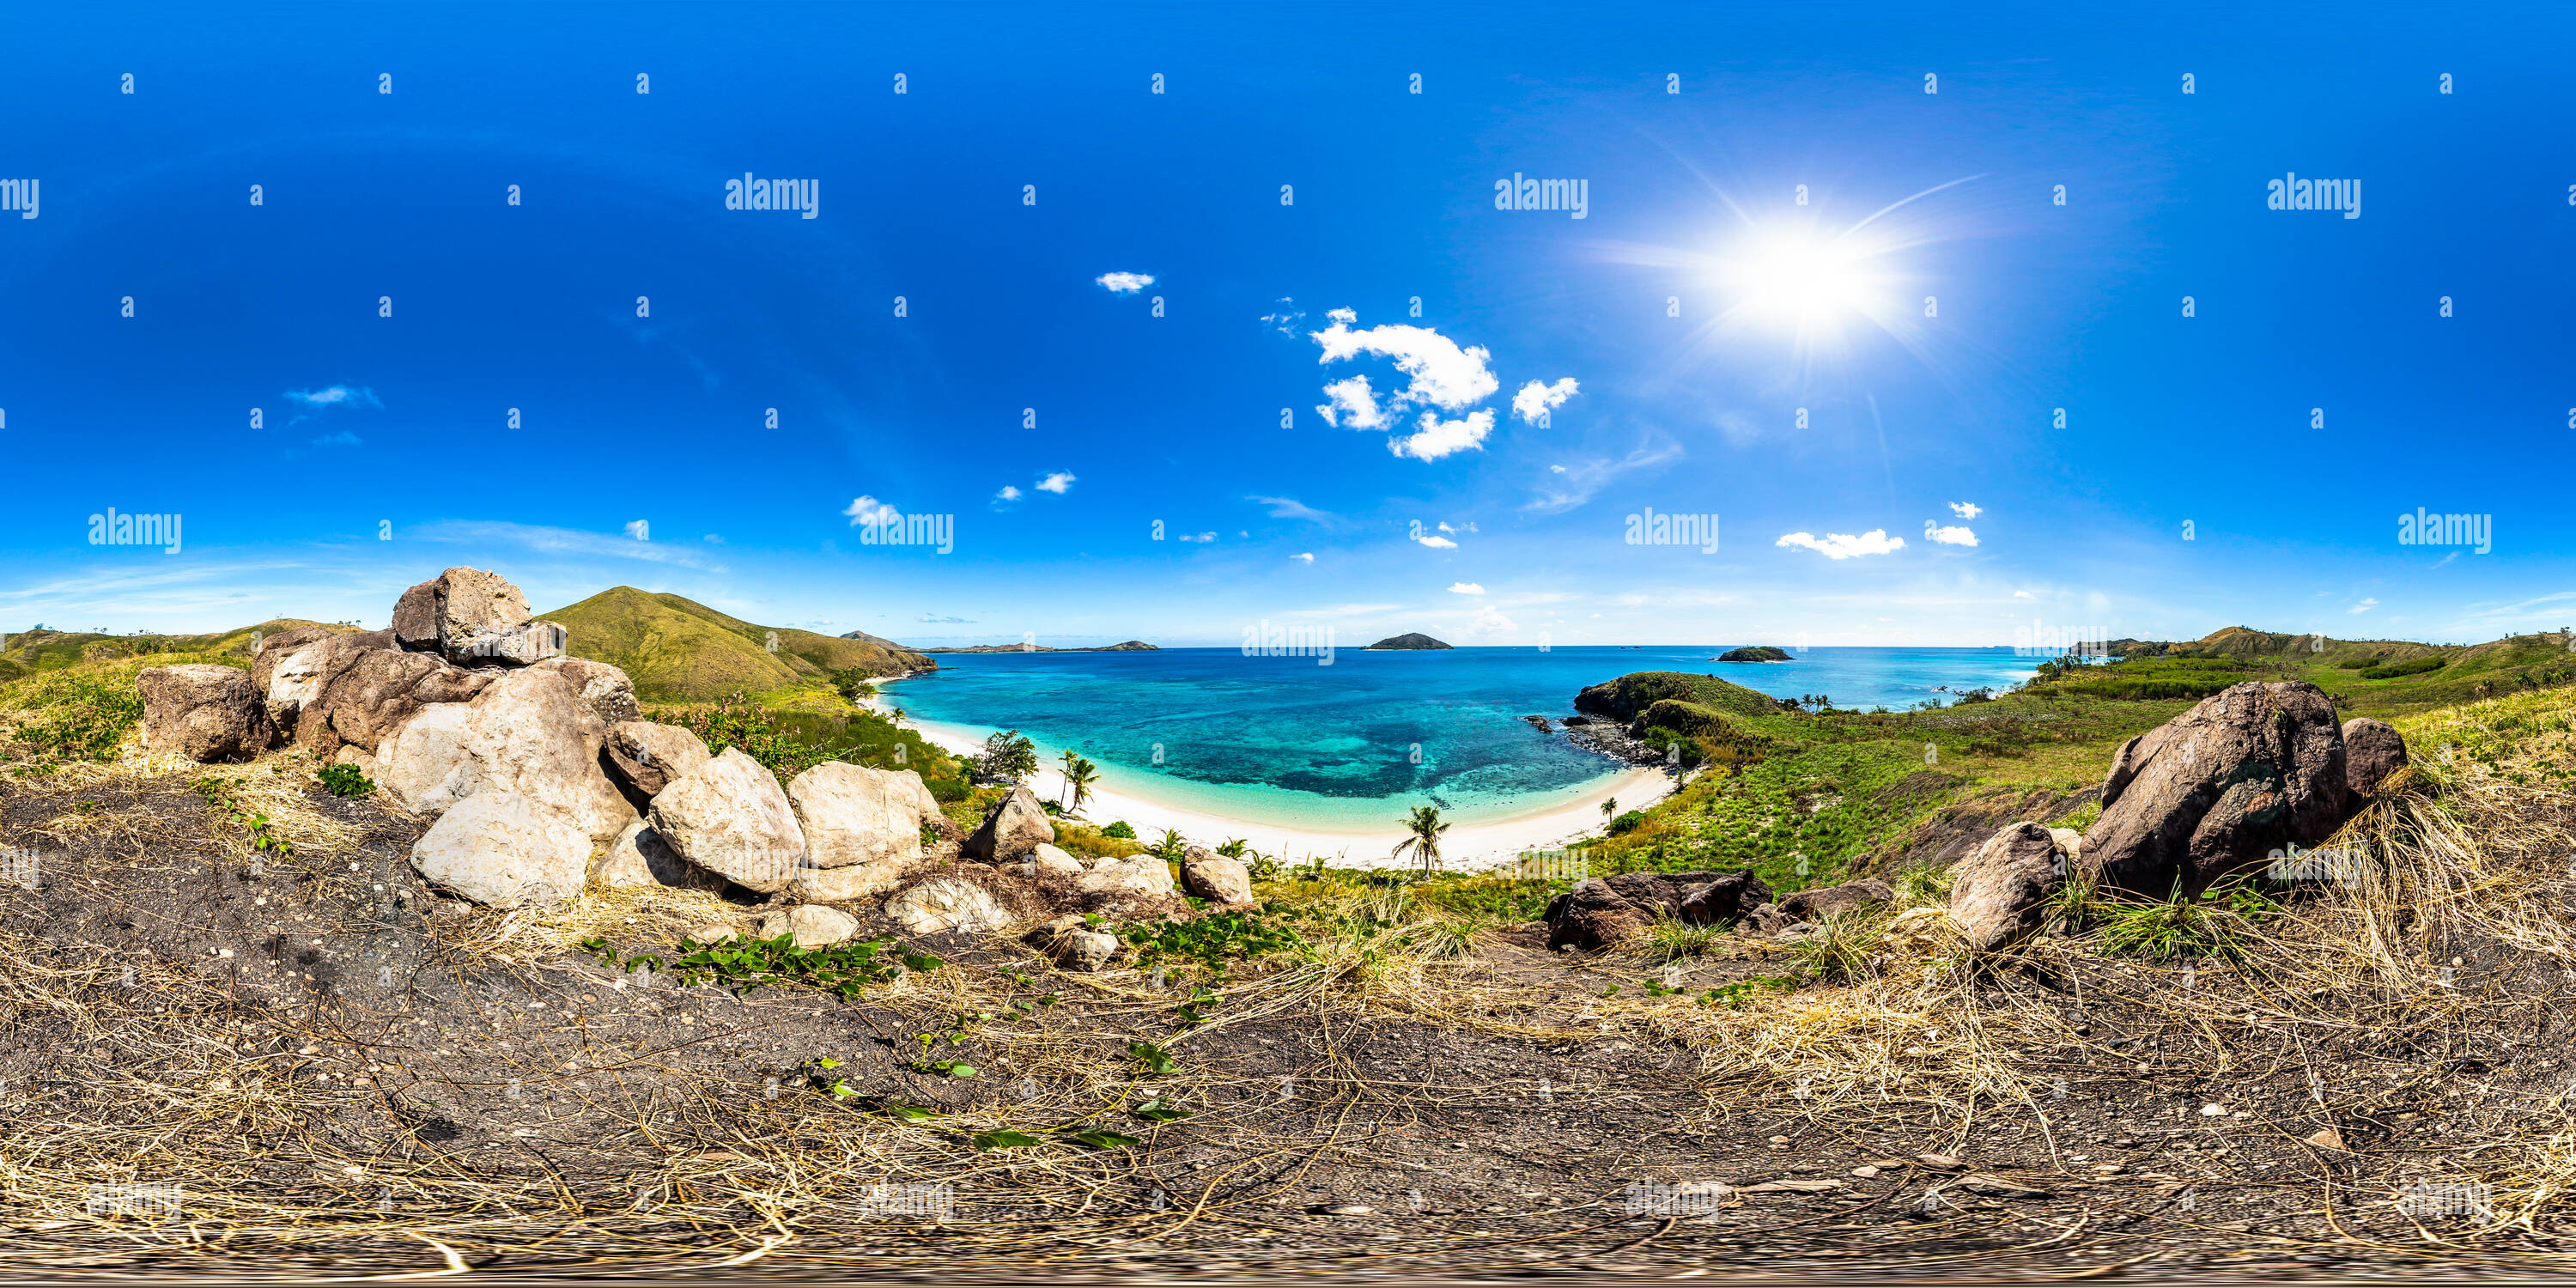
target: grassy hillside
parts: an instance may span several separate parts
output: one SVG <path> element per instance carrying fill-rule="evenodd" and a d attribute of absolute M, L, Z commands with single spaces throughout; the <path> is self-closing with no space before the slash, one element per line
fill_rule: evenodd
<path fill-rule="evenodd" d="M 100 661 L 169 653 L 211 654 L 248 660 L 253 635 L 272 635 L 302 626 L 334 631 L 356 630 L 350 624 L 313 622 L 300 619 L 277 619 L 230 631 L 196 635 L 131 634 L 125 635 L 37 630 L 7 635 L 5 648 L 0 648 L 0 684 L 37 672 L 67 668 L 85 661 Z"/>
<path fill-rule="evenodd" d="M 704 702 L 735 692 L 761 696 L 828 684 L 835 673 L 854 672 L 866 676 L 894 675 L 933 665 L 930 659 L 870 637 L 842 638 L 793 629 L 775 629 L 776 652 L 767 646 L 774 629 L 743 621 L 677 595 L 617 587 L 570 606 L 537 615 L 567 627 L 569 653 L 618 665 L 633 679 L 640 697 L 649 702 Z"/>

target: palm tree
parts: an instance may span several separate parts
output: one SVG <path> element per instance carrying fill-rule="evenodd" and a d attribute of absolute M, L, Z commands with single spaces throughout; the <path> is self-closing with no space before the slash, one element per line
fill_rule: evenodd
<path fill-rule="evenodd" d="M 1070 812 L 1078 814 L 1091 793 L 1091 785 L 1098 780 L 1097 766 L 1086 758 L 1067 751 L 1065 776 L 1071 796 Z"/>
<path fill-rule="evenodd" d="M 1617 802 L 1615 796 L 1605 799 L 1600 806 L 1600 811 L 1606 819 L 1614 816 L 1617 810 Z"/>
<path fill-rule="evenodd" d="M 1425 873 L 1438 869 L 1440 862 L 1438 839 L 1451 825 L 1441 821 L 1439 807 L 1426 805 L 1415 807 L 1405 822 L 1410 835 L 1396 847 L 1391 857 L 1401 861 L 1409 849 Z"/>

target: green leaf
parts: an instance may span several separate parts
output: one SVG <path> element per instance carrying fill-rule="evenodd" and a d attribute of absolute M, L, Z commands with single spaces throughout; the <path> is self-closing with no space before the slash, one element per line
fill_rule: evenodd
<path fill-rule="evenodd" d="M 1141 1139 L 1107 1131 L 1084 1131 L 1073 1134 L 1073 1138 L 1083 1144 L 1096 1149 L 1111 1149 L 1132 1147 L 1143 1143 Z"/>
<path fill-rule="evenodd" d="M 1170 1074 L 1178 1071 L 1178 1066 L 1161 1047 L 1148 1043 L 1136 1042 L 1129 1045 L 1129 1052 L 1147 1072 L 1158 1074 Z"/>
<path fill-rule="evenodd" d="M 826 1070 L 842 1067 L 843 1062 L 827 1057 L 821 1057 L 816 1062 L 819 1067 Z"/>
<path fill-rule="evenodd" d="M 926 1122 L 941 1116 L 934 1111 L 914 1106 L 894 1104 L 884 1106 L 884 1112 L 908 1122 Z"/>
<path fill-rule="evenodd" d="M 1143 1120 L 1155 1122 L 1169 1122 L 1192 1116 L 1190 1111 L 1184 1111 L 1168 1106 L 1162 1096 L 1157 1096 L 1141 1105 L 1131 1108 L 1130 1113 Z"/>
<path fill-rule="evenodd" d="M 977 1151 L 988 1151 L 998 1149 L 1023 1148 L 1042 1144 L 1038 1139 L 1019 1132 L 1003 1130 L 972 1135 L 971 1142 Z"/>

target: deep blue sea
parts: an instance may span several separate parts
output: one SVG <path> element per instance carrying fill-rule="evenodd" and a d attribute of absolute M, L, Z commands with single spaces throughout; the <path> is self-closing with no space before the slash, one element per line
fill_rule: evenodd
<path fill-rule="evenodd" d="M 1623 767 L 1522 721 L 1529 713 L 1562 719 L 1580 688 L 1636 670 L 1681 670 L 1712 674 L 1780 698 L 1823 693 L 1839 707 L 1904 709 L 1978 686 L 2005 686 L 2029 674 L 2036 662 L 2005 648 L 1813 648 L 1784 664 L 1717 664 L 1718 647 L 1463 648 L 1417 652 L 1336 651 L 1327 667 L 1314 657 L 1256 657 L 1232 648 L 1115 652 L 940 654 L 940 671 L 886 686 L 887 701 L 919 719 L 976 736 L 1007 727 L 1031 737 L 1048 761 L 1068 747 L 1103 765 L 1107 784 L 1221 814 L 1278 823 L 1383 822 L 1415 804 L 1432 803 L 1465 822 L 1515 812 L 1576 792 Z"/>

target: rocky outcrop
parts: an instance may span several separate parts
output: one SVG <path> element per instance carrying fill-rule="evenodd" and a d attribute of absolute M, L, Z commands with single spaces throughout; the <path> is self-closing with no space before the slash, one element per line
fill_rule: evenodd
<path fill-rule="evenodd" d="M 136 681 L 144 703 L 142 722 L 144 748 L 155 753 L 177 753 L 200 763 L 253 758 L 273 742 L 275 731 L 252 675 L 239 669 L 216 664 L 146 668 Z"/>
<path fill-rule="evenodd" d="M 757 893 L 774 893 L 785 888 L 805 864 L 806 839 L 789 800 L 771 772 L 737 748 L 729 748 L 704 765 L 672 781 L 654 797 L 649 817 L 654 829 L 689 862 Z"/>
<path fill-rule="evenodd" d="M 568 656 L 556 656 L 534 663 L 529 669 L 560 672 L 605 726 L 613 728 L 622 723 L 640 721 L 640 708 L 630 677 L 621 669 L 608 663 Z M 560 652 L 564 641 L 557 639 L 555 650 Z"/>
<path fill-rule="evenodd" d="M 1020 859 L 1031 853 L 1036 845 L 1055 840 L 1055 831 L 1036 796 L 1024 785 L 1015 785 L 1009 795 L 995 805 L 979 828 L 964 841 L 961 852 L 969 859 L 998 864 Z"/>
<path fill-rule="evenodd" d="M 435 814 L 488 789 L 524 796 L 534 807 L 556 814 L 601 847 L 611 843 L 637 816 L 600 764 L 606 730 L 560 675 L 522 670 L 490 678 L 471 701 L 426 705 L 385 739 L 377 752 L 381 785 L 407 810 Z"/>
<path fill-rule="evenodd" d="M 640 797 L 647 803 L 673 780 L 696 770 L 713 757 L 697 734 L 679 726 L 630 720 L 611 725 L 605 743 L 609 769 L 626 790 L 630 800 Z"/>
<path fill-rule="evenodd" d="M 532 623 L 524 595 L 513 584 L 493 573 L 468 567 L 455 567 L 406 591 L 397 604 L 391 632 L 400 648 L 436 652 L 457 665 L 527 665 L 561 655 L 565 641 L 564 628 L 552 623 Z"/>
<path fill-rule="evenodd" d="M 1083 890 L 1110 896 L 1115 900 L 1158 899 L 1171 896 L 1175 890 L 1170 864 L 1155 854 L 1141 853 L 1123 858 L 1103 857 L 1096 859 L 1089 870 L 1077 880 Z"/>
<path fill-rule="evenodd" d="M 1185 851 L 1182 866 L 1182 884 L 1189 894 L 1228 907 L 1248 906 L 1254 901 L 1254 894 L 1248 869 L 1241 860 L 1220 855 L 1205 847 L 1191 846 Z"/>
<path fill-rule="evenodd" d="M 2024 821 L 2006 826 L 1955 867 L 1947 920 L 1969 947 L 1982 951 L 2001 949 L 2034 932 L 2045 918 L 2045 906 L 2064 876 L 2063 857 L 2048 828 Z"/>
<path fill-rule="evenodd" d="M 385 632 L 365 635 L 339 635 L 304 647 L 281 667 L 281 675 L 297 674 L 309 666 L 314 677 L 310 696 L 298 703 L 294 731 L 297 744 L 325 757 L 347 744 L 372 752 L 423 709 L 436 704 L 470 702 L 497 676 L 456 667 L 433 655 L 402 652 L 387 646 Z"/>
<path fill-rule="evenodd" d="M 1751 663 L 1784 662 L 1794 660 L 1789 652 L 1774 646 L 1747 646 L 1733 649 L 1718 656 L 1715 660 L 1727 663 Z"/>
<path fill-rule="evenodd" d="M 2357 717 L 2341 726 L 2346 752 L 2345 768 L 2347 785 L 2355 793 L 2362 796 L 2375 795 L 2382 784 L 2399 769 L 2408 765 L 2408 750 L 2402 736 L 2391 725 L 2375 719 Z"/>
<path fill-rule="evenodd" d="M 883 908 L 884 915 L 910 934 L 927 935 L 955 932 L 980 933 L 1002 928 L 1012 919 L 993 894 L 975 883 L 956 877 L 937 877 L 905 890 L 888 899 Z"/>
<path fill-rule="evenodd" d="M 1816 922 L 1828 917 L 1861 911 L 1892 899 L 1895 891 L 1888 883 L 1873 879 L 1864 879 L 1844 884 L 1799 891 L 1786 896 L 1779 901 L 1783 913 L 1793 921 Z"/>
<path fill-rule="evenodd" d="M 2328 695 L 2305 682 L 2247 682 L 2209 698 L 2167 724 L 2131 740 L 2119 749 L 2104 783 L 2102 817 L 2088 830 L 2081 862 L 2106 887 L 2157 897 L 2197 893 L 2224 874 L 2262 861 L 2267 852 L 2294 844 L 2309 847 L 2327 838 L 2355 811 L 2358 801 L 2347 780 L 2346 747 Z"/>
<path fill-rule="evenodd" d="M 1730 924 L 1748 916 L 1771 900 L 1772 890 L 1748 867 L 1736 873 L 1711 874 L 1711 880 L 1688 887 L 1674 913 L 1683 921 L 1695 925 Z"/>
<path fill-rule="evenodd" d="M 1661 917 L 1704 922 L 1731 921 L 1768 900 L 1769 890 L 1748 868 L 1740 872 L 1626 873 L 1581 881 L 1552 901 L 1546 913 L 1550 947 L 1596 951 L 1612 947 L 1641 934 Z"/>
<path fill-rule="evenodd" d="M 1443 650 L 1452 649 L 1452 645 L 1418 632 L 1409 632 L 1386 638 L 1368 646 L 1366 651 Z"/>
<path fill-rule="evenodd" d="M 413 846 L 411 864 L 423 878 L 477 904 L 503 908 L 550 904 L 575 897 L 583 887 L 592 841 L 555 811 L 506 789 L 476 793 L 448 809 Z"/>

